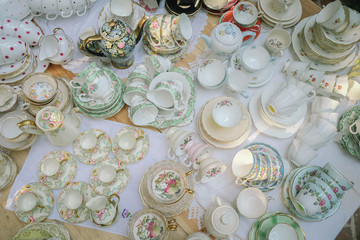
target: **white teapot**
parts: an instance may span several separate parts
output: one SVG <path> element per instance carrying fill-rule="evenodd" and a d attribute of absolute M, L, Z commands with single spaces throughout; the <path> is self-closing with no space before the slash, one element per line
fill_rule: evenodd
<path fill-rule="evenodd" d="M 52 106 L 47 106 L 49 107 L 45 107 L 38 112 L 36 116 L 35 122 L 31 120 L 27 120 L 17 123 L 18 127 L 23 131 L 32 134 L 45 135 L 51 143 L 56 146 L 68 146 L 79 136 L 80 132 L 81 119 L 75 112 L 74 108 L 71 114 L 66 114 L 62 113 L 60 109 Z"/>
<path fill-rule="evenodd" d="M 206 211 L 204 218 L 205 226 L 208 232 L 216 238 L 223 239 L 227 239 L 232 240 L 231 234 L 232 236 L 237 229 L 239 225 L 239 218 L 238 214 L 234 208 L 230 204 L 226 202 L 222 202 L 220 198 L 217 196 L 215 197 L 216 203 L 208 209 Z"/>
<path fill-rule="evenodd" d="M 212 31 L 210 37 L 209 37 L 201 33 L 201 37 L 205 42 L 206 44 L 217 57 L 224 60 L 230 56 L 235 52 L 237 48 L 241 47 L 242 45 L 246 45 L 250 43 L 254 40 L 256 33 L 249 31 L 243 32 L 235 25 L 229 22 L 223 22 L 215 27 Z M 243 38 L 250 35 L 250 38 L 243 42 Z"/>

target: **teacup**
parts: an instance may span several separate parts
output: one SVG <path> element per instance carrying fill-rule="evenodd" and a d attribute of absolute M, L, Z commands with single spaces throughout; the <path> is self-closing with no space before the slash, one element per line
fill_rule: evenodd
<path fill-rule="evenodd" d="M 323 171 L 319 170 L 317 170 L 314 176 L 320 179 L 324 182 L 331 188 L 333 192 L 339 200 L 340 199 L 343 197 L 343 196 L 345 192 L 344 191 L 341 187 L 336 181 Z"/>
<path fill-rule="evenodd" d="M 250 180 L 254 178 L 258 170 L 258 164 L 259 166 L 258 159 L 252 153 L 250 150 L 246 149 L 242 149 L 235 155 L 232 161 L 232 166 L 231 166 L 233 174 L 237 177 L 235 183 L 239 185 L 242 185 L 246 180 Z"/>
<path fill-rule="evenodd" d="M 284 12 L 288 10 L 288 8 L 292 3 L 293 5 L 294 0 L 271 0 L 271 5 L 273 9 L 277 11 Z"/>
<path fill-rule="evenodd" d="M 166 71 L 170 69 L 171 65 L 171 61 L 169 59 L 158 55 L 151 54 L 145 56 L 145 66 L 147 67 L 150 78 L 152 79 L 161 73 Z"/>
<path fill-rule="evenodd" d="M 317 151 L 313 150 L 310 146 L 303 142 L 297 139 L 294 139 L 288 151 L 288 157 L 291 162 L 297 166 L 301 166 L 306 165 L 317 156 Z"/>
<path fill-rule="evenodd" d="M 175 28 L 173 32 L 173 38 L 175 39 L 175 43 L 179 45 L 178 46 L 182 47 L 187 46 L 183 44 L 190 39 L 192 35 L 192 26 L 189 18 L 185 13 L 181 13 L 178 18 L 174 20 L 173 25 L 174 23 Z M 178 21 L 176 24 L 176 20 Z"/>
<path fill-rule="evenodd" d="M 291 61 L 290 59 L 284 64 L 283 71 L 287 73 L 287 75 L 294 77 L 298 79 L 302 79 L 301 78 L 305 72 L 310 70 L 310 63 L 308 63 L 297 61 Z"/>
<path fill-rule="evenodd" d="M 175 133 L 169 138 L 168 138 L 170 149 L 169 147 L 168 153 L 168 157 L 171 159 L 175 159 L 175 157 L 180 157 L 184 155 L 185 154 L 185 150 L 184 150 L 187 144 L 195 138 L 195 133 L 189 131 L 185 131 L 178 129 L 176 133 Z"/>
<path fill-rule="evenodd" d="M 214 104 L 214 106 L 212 112 L 212 116 L 214 120 L 219 126 L 227 128 L 233 127 L 239 123 L 243 117 L 242 111 L 241 108 L 238 103 L 230 100 L 222 100 Z"/>
<path fill-rule="evenodd" d="M 39 16 L 43 14 L 42 5 L 42 0 L 32 0 L 31 2 L 30 0 L 28 4 L 31 11 L 31 15 L 34 16 Z"/>
<path fill-rule="evenodd" d="M 244 98 L 248 98 L 247 90 L 248 86 L 248 78 L 247 74 L 242 71 L 234 69 L 235 68 L 229 68 L 227 71 L 227 79 L 226 87 L 229 92 L 233 94 L 241 94 Z"/>
<path fill-rule="evenodd" d="M 309 182 L 307 182 L 302 188 L 295 198 L 295 203 L 294 205 L 295 207 L 301 215 L 317 217 L 317 214 L 320 214 L 325 212 L 331 208 L 331 205 L 324 191 L 319 187 L 313 183 Z"/>
<path fill-rule="evenodd" d="M 27 55 L 26 45 L 23 41 L 19 41 L 18 38 L 8 36 L 4 36 L 0 38 L 0 63 L 1 65 L 13 63 L 22 59 Z"/>
<path fill-rule="evenodd" d="M 346 191 L 352 188 L 354 184 L 345 177 L 343 173 L 342 173 L 332 165 L 329 163 L 327 163 L 324 167 L 323 171 L 327 174 L 333 179 L 335 180 L 335 182 L 339 184 L 342 190 Z"/>
<path fill-rule="evenodd" d="M 118 214 L 118 204 L 120 200 L 119 196 L 115 194 L 113 194 L 108 197 L 103 196 L 99 195 L 87 201 L 85 206 L 91 210 L 93 212 L 91 213 L 92 221 L 96 224 L 102 226 L 108 226 L 114 223 L 114 222 L 117 218 Z M 113 200 L 114 196 L 117 200 L 118 201 Z"/>
<path fill-rule="evenodd" d="M 52 20 L 56 18 L 58 14 L 58 1 L 56 0 L 49 0 L 47 1 L 42 3 L 43 12 L 46 13 L 47 18 L 48 20 Z"/>
<path fill-rule="evenodd" d="M 87 9 L 87 1 L 85 0 L 77 0 L 72 2 L 73 8 L 76 13 L 78 16 L 82 16 L 86 13 Z"/>
<path fill-rule="evenodd" d="M 147 95 L 148 99 L 155 103 L 158 106 L 164 108 L 169 108 L 173 107 L 178 110 L 182 107 L 184 107 L 184 103 L 182 99 L 182 94 L 183 88 L 181 82 L 180 82 L 176 80 L 165 80 L 167 81 L 162 81 L 156 84 L 155 88 L 151 92 L 149 91 Z"/>
<path fill-rule="evenodd" d="M 67 18 L 73 15 L 74 11 L 72 5 L 71 0 L 60 0 L 62 1 L 58 1 L 58 8 L 61 16 L 65 18 Z M 33 2 L 35 0 L 33 0 L 29 2 Z M 93 35 L 88 35 L 91 36 Z M 94 34 L 95 36 L 95 33 Z"/>
<path fill-rule="evenodd" d="M 85 199 L 82 193 L 81 192 L 76 190 L 71 189 L 67 191 L 66 191 L 64 195 L 64 203 L 65 207 L 71 210 L 74 210 L 74 213 L 76 217 L 80 217 L 78 215 L 78 210 L 81 206 L 85 204 Z"/>
<path fill-rule="evenodd" d="M 41 170 L 43 174 L 50 177 L 53 176 L 57 176 L 59 173 L 60 169 L 60 165 L 65 159 L 59 162 L 57 159 L 53 158 L 47 158 L 45 159 L 44 159 L 40 167 Z"/>
<path fill-rule="evenodd" d="M 185 159 L 183 162 L 185 166 L 190 167 L 192 163 L 194 168 L 197 169 L 197 166 L 202 160 L 211 156 L 213 152 L 213 147 L 207 144 L 202 143 L 198 142 L 197 144 L 194 140 L 192 141 L 191 141 L 185 146 L 184 151 L 186 152 Z"/>
<path fill-rule="evenodd" d="M 245 1 L 242 1 L 235 6 L 233 10 L 233 14 L 234 20 L 239 26 L 244 27 L 250 27 L 254 25 L 259 17 L 262 16 L 262 12 L 258 12 L 257 8 L 256 7 L 253 3 Z"/>
<path fill-rule="evenodd" d="M 246 218 L 255 219 L 261 216 L 267 211 L 269 198 L 267 198 L 265 194 L 260 190 L 256 188 L 247 188 L 243 190 L 238 194 L 236 201 L 237 208 L 240 214 L 246 217 Z"/>
<path fill-rule="evenodd" d="M 227 168 L 226 164 L 225 164 L 221 162 L 217 159 L 212 157 L 208 157 L 210 158 L 205 158 L 201 161 L 198 173 L 197 174 L 197 181 L 199 178 L 201 183 L 208 183 L 212 181 L 213 181 L 219 177 L 225 172 Z"/>
<path fill-rule="evenodd" d="M 28 212 L 32 210 L 36 207 L 40 208 L 44 208 L 41 204 L 40 198 L 35 193 L 29 192 L 25 192 L 18 198 L 17 205 L 17 209 L 22 212 Z"/>
<path fill-rule="evenodd" d="M 312 102 L 311 105 L 311 113 L 328 112 L 333 112 L 336 110 L 340 103 L 339 101 L 323 96 L 316 96 Z"/>
<path fill-rule="evenodd" d="M 92 132 L 88 132 L 86 133 L 82 133 L 80 136 L 79 143 L 81 148 L 82 148 L 89 151 L 96 147 L 98 145 L 98 141 L 104 134 L 102 133 L 97 136 L 96 135 L 96 134 Z"/>
<path fill-rule="evenodd" d="M 255 72 L 265 68 L 269 63 L 274 61 L 275 59 L 274 57 L 270 57 L 269 53 L 264 47 L 258 46 L 250 46 L 245 48 L 242 54 L 241 58 L 244 69 L 248 72 Z"/>
<path fill-rule="evenodd" d="M 257 159 L 258 162 L 257 171 L 254 177 L 250 181 L 253 186 L 261 186 L 262 183 L 270 177 L 269 168 L 269 160 L 267 155 L 262 153 L 256 153 L 254 154 L 253 154 Z"/>
<path fill-rule="evenodd" d="M 145 98 L 147 94 L 148 90 L 148 88 L 146 84 L 142 81 L 136 81 L 129 84 L 124 93 L 123 98 L 124 102 L 128 105 L 130 105 L 132 97 L 134 97 L 136 94 Z"/>
<path fill-rule="evenodd" d="M 132 122 L 136 125 L 146 125 L 154 121 L 155 121 L 156 118 L 158 114 L 158 108 L 151 102 L 147 99 L 146 99 L 141 96 L 136 95 L 131 99 L 130 106 L 131 106 L 129 111 L 130 113 L 130 118 Z"/>
<path fill-rule="evenodd" d="M 18 31 L 18 37 L 21 36 L 21 39 L 26 42 L 32 45 L 37 45 L 43 35 L 42 30 L 29 19 L 23 19 L 20 24 L 17 33 Z"/>
<path fill-rule="evenodd" d="M 306 71 L 305 71 L 302 76 L 298 79 L 306 83 L 310 84 L 316 89 L 320 86 L 321 82 L 324 77 L 324 73 L 323 71 L 310 70 Z"/>
<path fill-rule="evenodd" d="M 349 129 L 350 133 L 356 135 L 354 134 L 359 134 L 360 132 L 360 117 L 358 117 L 351 125 L 350 123 Z"/>
<path fill-rule="evenodd" d="M 349 79 L 348 84 L 348 91 L 346 96 L 350 99 L 348 100 L 355 101 L 360 100 L 360 83 L 355 80 Z"/>
<path fill-rule="evenodd" d="M 327 142 L 336 134 L 337 130 L 336 126 L 335 126 L 326 120 L 321 118 L 319 119 L 318 119 L 311 123 L 317 127 L 319 133 L 325 138 Z"/>
<path fill-rule="evenodd" d="M 226 69 L 224 65 L 220 60 L 216 59 L 206 59 L 201 65 L 198 69 L 197 74 L 197 79 L 200 85 L 205 88 L 210 89 L 214 89 L 220 87 L 224 82 L 225 84 L 226 76 Z"/>
<path fill-rule="evenodd" d="M 107 184 L 111 184 L 114 180 L 115 179 L 118 172 L 123 171 L 123 169 L 115 169 L 113 166 L 109 165 L 103 165 L 99 168 L 98 172 L 99 180 L 104 183 Z"/>
<path fill-rule="evenodd" d="M 298 236 L 295 228 L 289 224 L 285 223 L 278 223 L 273 227 L 270 229 L 268 236 L 268 240 L 298 240 Z"/>
<path fill-rule="evenodd" d="M 313 176 L 307 181 L 313 183 L 322 189 L 325 193 L 327 197 L 330 202 L 331 207 L 333 207 L 339 200 L 336 195 L 333 191 L 331 187 L 323 180 L 322 179 L 315 176 Z"/>
<path fill-rule="evenodd" d="M 336 96 L 341 97 L 343 97 L 347 95 L 349 83 L 348 80 L 348 76 L 346 75 L 337 76 L 337 77 L 335 81 L 333 92 Z"/>
<path fill-rule="evenodd" d="M 273 28 L 268 34 L 266 40 L 265 45 L 268 51 L 272 53 L 274 55 L 283 56 L 283 51 L 290 46 L 291 42 L 291 37 L 289 33 L 285 30 L 281 28 Z"/>
<path fill-rule="evenodd" d="M 171 27 L 173 23 L 173 15 L 164 15 L 164 18 L 163 16 L 161 26 L 160 33 L 161 37 L 160 39 L 160 43 L 167 48 L 173 49 L 172 48 L 176 47 L 176 45 L 173 35 Z"/>
<path fill-rule="evenodd" d="M 336 80 L 336 75 L 334 74 L 328 75 L 326 73 L 321 81 L 320 86 L 317 90 L 318 93 L 323 95 L 326 96 L 330 96 L 333 91 Z"/>
<path fill-rule="evenodd" d="M 144 26 L 144 31 L 148 34 L 146 35 L 150 36 L 159 42 L 160 42 L 161 37 L 160 32 L 161 28 L 162 18 L 165 16 L 163 15 L 153 15 L 155 16 L 151 16 Z"/>
<path fill-rule="evenodd" d="M 123 132 L 118 138 L 118 143 L 119 147 L 125 151 L 131 151 L 136 145 L 137 139 L 132 132 Z"/>
<path fill-rule="evenodd" d="M 335 30 L 343 25 L 345 20 L 345 13 L 344 9 L 340 0 L 336 0 L 336 1 L 329 3 L 326 7 L 321 10 L 319 14 L 316 18 L 316 23 L 322 26 L 331 30 Z"/>
<path fill-rule="evenodd" d="M 134 11 L 133 6 L 133 2 L 130 0 L 110 0 L 109 6 L 111 15 L 116 19 L 120 18 L 122 20 L 125 22 L 129 22 L 129 20 L 131 20 Z"/>
<path fill-rule="evenodd" d="M 146 66 L 142 64 L 140 64 L 129 74 L 127 79 L 126 82 L 126 86 L 128 87 L 131 83 L 135 83 L 136 82 L 145 84 L 146 86 L 150 86 L 149 85 L 152 80 L 153 79 L 149 77 L 148 70 Z"/>

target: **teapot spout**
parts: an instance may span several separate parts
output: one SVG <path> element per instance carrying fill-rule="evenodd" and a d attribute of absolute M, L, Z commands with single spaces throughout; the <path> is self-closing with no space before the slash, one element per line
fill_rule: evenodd
<path fill-rule="evenodd" d="M 203 39 L 206 44 L 208 48 L 211 48 L 211 40 L 209 36 L 202 34 L 199 36 Z"/>

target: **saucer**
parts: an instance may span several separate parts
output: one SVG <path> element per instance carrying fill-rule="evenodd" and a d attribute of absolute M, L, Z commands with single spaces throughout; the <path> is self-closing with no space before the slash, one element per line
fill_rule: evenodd
<path fill-rule="evenodd" d="M 72 223 L 80 223 L 85 221 L 89 219 L 91 210 L 85 207 L 85 203 L 96 196 L 97 195 L 92 187 L 88 184 L 84 182 L 79 181 L 77 182 L 73 182 L 64 188 L 61 192 L 57 200 L 57 210 L 62 218 L 66 221 Z M 84 203 L 79 207 L 77 212 L 78 216 L 77 218 L 75 215 L 75 210 L 68 209 L 65 205 L 64 202 L 64 198 L 65 192 L 66 192 L 72 189 L 81 192 L 84 197 Z"/>
<path fill-rule="evenodd" d="M 250 229 L 248 237 L 249 240 L 256 240 L 258 239 L 256 235 L 257 232 L 260 224 L 262 221 L 270 217 L 279 215 L 283 215 L 286 213 L 278 212 L 268 212 L 266 213 L 260 217 L 255 221 Z"/>
<path fill-rule="evenodd" d="M 262 9 L 263 10 L 265 15 L 279 22 L 288 21 L 294 20 L 298 15 L 302 16 L 302 6 L 300 0 L 295 0 L 293 4 L 292 4 L 288 7 L 287 11 L 281 12 L 274 10 L 272 6 L 271 7 L 272 1 L 266 0 L 259 0 L 258 3 L 258 7 Z"/>
<path fill-rule="evenodd" d="M 21 221 L 26 223 L 41 222 L 47 218 L 51 213 L 54 206 L 54 195 L 51 189 L 47 186 L 38 182 L 33 182 L 35 183 L 30 183 L 24 186 L 18 190 L 14 199 L 14 210 L 17 216 Z M 33 193 L 40 197 L 39 202 L 44 208 L 36 207 L 30 211 L 26 212 L 21 212 L 18 210 L 17 203 L 20 196 L 28 192 Z"/>
<path fill-rule="evenodd" d="M 12 183 L 16 176 L 17 170 L 17 166 L 15 162 L 11 157 L 6 154 L 2 152 L 0 152 L 0 155 L 4 158 L 5 166 L 4 172 L 0 175 L 0 191 L 6 188 Z"/>
<path fill-rule="evenodd" d="M 275 67 L 275 62 L 270 63 L 263 69 L 252 73 L 248 72 L 244 69 L 243 69 L 241 60 L 242 52 L 244 51 L 245 47 L 241 47 L 231 56 L 230 60 L 229 65 L 237 70 L 243 71 L 248 77 L 248 87 L 260 87 L 264 85 L 270 81 L 273 75 Z"/>
<path fill-rule="evenodd" d="M 29 64 L 32 57 L 31 51 L 27 50 L 28 55 L 24 58 L 13 63 L 0 65 L 0 78 L 5 77 L 13 77 L 21 73 L 21 71 L 22 71 L 27 68 Z"/>
<path fill-rule="evenodd" d="M 252 98 L 250 101 L 249 106 L 249 110 L 253 120 L 255 127 L 261 132 L 266 135 L 278 138 L 288 138 L 294 135 L 299 129 L 304 121 L 305 117 L 302 118 L 295 124 L 286 128 L 281 128 L 274 126 L 269 125 L 266 121 L 263 120 L 261 116 L 259 110 L 260 112 L 262 107 L 261 104 L 261 96 L 262 92 L 257 92 Z"/>
<path fill-rule="evenodd" d="M 251 123 L 251 117 L 245 106 L 237 100 L 231 97 L 217 97 L 207 102 L 204 106 L 202 111 L 200 120 L 202 128 L 207 135 L 217 141 L 222 142 L 230 142 L 235 141 L 242 137 L 242 135 L 247 131 L 249 124 L 249 120 Z M 239 123 L 232 127 L 227 128 L 219 126 L 214 120 L 212 113 L 214 107 L 217 102 L 224 101 L 222 100 L 227 100 L 236 102 L 240 106 L 242 113 L 242 118 Z"/>
<path fill-rule="evenodd" d="M 140 128 L 129 126 L 130 127 L 125 127 L 116 133 L 113 139 L 112 144 L 112 151 L 116 158 L 121 161 L 125 163 L 136 163 L 145 157 L 147 152 L 148 152 L 149 146 L 149 138 L 147 134 Z M 135 145 L 133 149 L 128 152 L 128 151 L 121 149 L 118 145 L 119 138 L 122 133 L 132 133 L 137 140 Z"/>
<path fill-rule="evenodd" d="M 283 161 L 280 155 L 277 150 L 270 146 L 266 144 L 262 143 L 253 143 L 249 145 L 244 148 L 249 150 L 253 153 L 262 153 L 268 155 L 266 156 L 272 160 L 270 161 L 276 161 L 280 163 L 280 168 L 276 182 L 269 186 L 264 182 L 261 187 L 253 186 L 252 186 L 251 182 L 245 182 L 245 184 L 249 187 L 255 187 L 265 192 L 265 191 L 269 191 L 277 187 L 281 183 L 284 176 L 284 166 Z"/>
<path fill-rule="evenodd" d="M 10 100 L 6 101 L 4 105 L 0 106 L 0 113 L 3 112 L 9 111 L 10 109 L 14 107 L 17 101 L 17 98 L 18 100 L 17 94 L 12 94 L 12 98 Z M 6 85 L 1 86 L 4 87 L 8 89 L 8 91 L 12 91 L 10 86 Z"/>
<path fill-rule="evenodd" d="M 73 149 L 75 157 L 81 162 L 87 164 L 96 164 L 100 163 L 107 157 L 111 150 L 111 141 L 109 136 L 103 130 L 91 128 L 81 133 L 78 137 L 74 142 L 73 145 Z M 97 139 L 97 143 L 95 147 L 94 148 L 89 150 L 85 149 L 83 149 L 80 145 L 80 139 L 82 135 L 86 134 L 87 133 L 91 133 L 95 135 L 97 137 L 101 134 L 104 134 L 98 139 Z"/>
<path fill-rule="evenodd" d="M 77 166 L 76 159 L 69 153 L 65 151 L 54 151 L 45 155 L 42 159 L 39 164 L 38 171 L 38 175 L 40 182 L 46 185 L 52 189 L 58 189 L 63 188 L 69 184 L 71 182 L 72 182 L 76 175 L 77 171 Z M 63 163 L 60 163 L 60 167 L 59 174 L 58 176 L 47 176 L 42 172 L 41 167 L 42 163 L 47 159 L 49 159 L 49 158 L 58 160 L 59 161 L 66 159 Z"/>
<path fill-rule="evenodd" d="M 165 3 L 165 9 L 171 14 L 175 15 L 179 15 L 182 13 L 184 13 L 188 15 L 189 17 L 194 15 L 200 10 L 202 5 L 202 1 L 200 0 L 198 0 L 194 1 L 194 4 L 187 8 L 183 8 L 181 7 L 177 4 L 177 0 L 166 0 Z"/>
<path fill-rule="evenodd" d="M 316 70 L 327 72 L 335 72 L 345 68 L 355 59 L 357 55 L 358 49 L 352 53 L 342 61 L 339 62 L 335 64 L 326 64 L 313 60 L 306 56 L 306 54 L 302 48 L 301 45 L 301 35 L 304 28 L 306 24 L 310 17 L 301 20 L 294 28 L 292 34 L 292 47 L 296 56 L 297 56 L 299 60 L 303 62 L 310 63 L 312 68 Z"/>
<path fill-rule="evenodd" d="M 173 203 L 167 204 L 159 203 L 148 190 L 149 188 L 148 183 L 152 180 L 151 176 L 153 176 L 156 169 L 162 168 L 164 166 L 171 166 L 177 169 L 179 172 L 186 173 L 189 171 L 185 166 L 178 162 L 170 160 L 166 160 L 157 162 L 148 168 L 141 180 L 139 186 L 139 191 L 143 205 L 147 208 L 150 208 L 161 212 L 166 218 L 170 218 L 180 214 L 185 211 L 190 207 L 191 203 L 195 196 L 195 194 L 186 193 L 177 201 Z M 190 174 L 187 178 L 187 188 L 195 191 L 195 184 L 194 177 Z"/>
<path fill-rule="evenodd" d="M 70 235 L 67 229 L 61 224 L 54 221 L 50 221 L 48 222 L 34 223 L 28 224 L 24 227 L 20 229 L 12 239 L 15 240 L 23 240 L 28 238 L 30 234 L 35 234 L 36 238 L 40 239 L 44 239 L 55 238 L 63 240 L 71 240 Z"/>
<path fill-rule="evenodd" d="M 126 187 L 128 185 L 129 179 L 129 170 L 126 165 L 121 162 L 120 161 L 113 158 L 108 158 L 104 160 L 99 164 L 95 165 L 91 172 L 90 177 L 90 183 L 91 185 L 98 194 L 102 195 L 109 196 L 113 194 L 118 194 L 122 192 Z M 109 184 L 101 182 L 99 179 L 99 169 L 104 165 L 109 165 L 113 166 L 116 170 L 120 169 L 124 170 L 119 172 L 116 175 L 115 179 L 110 183 Z"/>
<path fill-rule="evenodd" d="M 261 107 L 266 116 L 272 120 L 283 125 L 285 125 L 284 128 L 287 128 L 288 126 L 292 126 L 296 124 L 303 118 L 304 118 L 307 112 L 307 104 L 303 104 L 300 106 L 298 108 L 291 116 L 287 118 L 283 118 L 279 117 L 276 115 L 271 114 L 266 105 L 274 94 L 280 87 L 282 83 L 277 83 L 279 84 L 274 84 L 270 85 L 268 89 L 264 89 L 261 95 Z"/>

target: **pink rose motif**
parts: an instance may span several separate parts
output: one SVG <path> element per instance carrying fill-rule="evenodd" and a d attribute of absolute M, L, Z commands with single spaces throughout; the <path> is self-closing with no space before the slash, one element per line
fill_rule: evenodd
<path fill-rule="evenodd" d="M 158 22 L 154 21 L 156 22 L 153 22 L 153 28 L 158 28 Z"/>
<path fill-rule="evenodd" d="M 126 30 L 129 34 L 131 31 L 129 27 L 126 27 Z"/>
<path fill-rule="evenodd" d="M 300 185 L 296 185 L 296 191 L 299 191 L 300 189 Z"/>
<path fill-rule="evenodd" d="M 150 222 L 146 228 L 150 233 L 149 236 L 151 238 L 153 238 L 157 236 L 155 232 L 154 234 L 154 228 L 155 224 L 154 222 Z"/>
<path fill-rule="evenodd" d="M 120 48 L 124 48 L 125 47 L 125 43 L 124 42 L 120 42 L 116 45 Z"/>
<path fill-rule="evenodd" d="M 345 191 L 346 189 L 346 187 L 345 186 L 341 186 L 341 189 Z"/>
<path fill-rule="evenodd" d="M 319 201 L 319 206 L 322 206 L 327 202 L 323 199 L 321 199 L 320 203 Z"/>
<path fill-rule="evenodd" d="M 337 193 L 339 189 L 337 188 L 339 187 L 334 187 L 333 190 L 334 193 Z"/>
<path fill-rule="evenodd" d="M 328 194 L 327 197 L 330 201 L 332 197 L 331 194 Z"/>
<path fill-rule="evenodd" d="M 317 170 L 314 170 L 312 173 L 312 175 L 315 175 L 317 172 Z"/>

